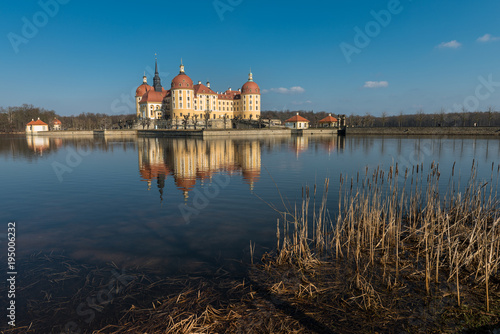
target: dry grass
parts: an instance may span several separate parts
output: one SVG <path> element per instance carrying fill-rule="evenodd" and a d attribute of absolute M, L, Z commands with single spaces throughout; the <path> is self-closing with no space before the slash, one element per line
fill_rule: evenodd
<path fill-rule="evenodd" d="M 393 328 L 414 331 L 444 330 L 459 326 L 468 327 L 500 321 L 499 310 L 500 221 L 497 194 L 500 166 L 492 166 L 490 180 L 477 180 L 477 167 L 473 163 L 469 182 L 463 188 L 456 182 L 453 170 L 445 193 L 439 193 L 440 175 L 439 166 L 433 163 L 426 173 L 422 164 L 410 170 L 400 171 L 397 165 L 384 172 L 379 168 L 351 178 L 340 176 L 338 215 L 332 220 L 325 205 L 330 181 L 326 180 L 320 206 L 310 205 L 311 198 L 316 198 L 316 185 L 311 196 L 309 188 L 305 188 L 301 207 L 281 212 L 282 218 L 277 227 L 278 247 L 276 254 L 267 257 L 263 270 L 268 276 L 267 281 L 272 290 L 306 309 L 315 309 L 315 317 L 333 329 L 349 331 L 349 326 L 343 327 L 337 322 L 328 321 L 329 308 L 343 305 L 349 308 L 349 313 L 336 311 L 336 315 L 343 314 L 350 322 L 363 321 L 371 329 L 386 330 Z M 290 267 L 294 268 L 296 277 L 309 281 L 307 290 L 303 284 L 292 286 L 280 275 L 280 271 L 293 272 Z M 482 322 L 464 321 L 460 315 L 464 308 L 474 309 L 483 318 Z M 315 296 L 315 305 L 309 305 L 305 299 Z M 415 314 L 416 310 L 425 313 L 425 317 Z"/>

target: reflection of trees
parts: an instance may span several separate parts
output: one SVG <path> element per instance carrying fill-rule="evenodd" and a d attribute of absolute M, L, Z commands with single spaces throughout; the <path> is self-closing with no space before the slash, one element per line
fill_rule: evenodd
<path fill-rule="evenodd" d="M 126 146 L 131 144 L 136 140 L 131 138 L 129 139 L 124 138 L 116 139 L 104 139 L 104 137 L 97 139 L 91 136 L 87 137 L 73 138 L 64 138 L 48 136 L 14 135 L 0 135 L 0 156 L 7 157 L 20 157 L 30 161 L 42 157 L 48 157 L 58 151 L 70 148 L 75 150 L 92 151 L 97 150 L 107 152 L 117 141 Z"/>

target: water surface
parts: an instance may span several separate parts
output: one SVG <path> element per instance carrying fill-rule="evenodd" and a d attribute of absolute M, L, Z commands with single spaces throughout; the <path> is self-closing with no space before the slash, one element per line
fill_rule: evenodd
<path fill-rule="evenodd" d="M 141 138 L 115 139 L 90 137 L 77 139 L 22 136 L 2 136 L 0 140 L 0 200 L 2 204 L 0 216 L 4 229 L 0 234 L 4 239 L 8 221 L 17 222 L 17 252 L 18 262 L 39 251 L 59 253 L 83 263 L 102 265 L 112 262 L 120 267 L 158 268 L 166 273 L 190 273 L 222 266 L 229 268 L 236 262 L 249 262 L 249 242 L 255 243 L 257 255 L 272 249 L 276 243 L 276 221 L 279 215 L 269 204 L 283 210 L 283 203 L 291 208 L 301 200 L 303 186 L 318 184 L 318 197 L 326 177 L 330 178 L 329 204 L 333 213 L 336 207 L 340 175 L 356 177 L 357 173 L 380 166 L 387 169 L 396 162 L 402 168 L 423 164 L 427 168 L 433 161 L 439 163 L 442 175 L 440 182 L 446 187 L 452 167 L 466 179 L 474 160 L 478 165 L 478 178 L 489 179 L 492 166 L 500 161 L 499 138 L 394 137 L 359 136 L 343 137 L 272 137 L 257 139 L 175 139 Z"/>

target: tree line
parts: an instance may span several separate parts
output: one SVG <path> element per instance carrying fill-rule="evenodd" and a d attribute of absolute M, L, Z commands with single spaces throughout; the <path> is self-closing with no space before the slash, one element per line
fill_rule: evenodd
<path fill-rule="evenodd" d="M 67 130 L 86 130 L 109 129 L 113 128 L 118 129 L 131 128 L 136 118 L 136 114 L 126 115 L 110 115 L 98 113 L 83 113 L 73 116 L 63 116 L 59 115 L 53 110 L 49 110 L 42 108 L 36 107 L 30 104 L 24 104 L 21 106 L 8 107 L 6 108 L 0 107 L 0 132 L 25 132 L 26 124 L 32 120 L 36 120 L 39 118 L 51 127 L 52 121 L 56 118 L 62 122 L 62 129 Z"/>
<path fill-rule="evenodd" d="M 286 110 L 281 111 L 261 111 L 261 118 L 266 119 L 279 119 L 284 123 L 287 119 L 291 118 L 297 114 L 297 112 L 303 117 L 310 121 L 309 125 L 312 127 L 316 127 L 319 125 L 319 121 L 324 118 L 331 114 L 334 117 L 338 118 L 338 115 L 324 111 L 315 112 L 311 110 L 310 111 L 300 110 L 294 111 Z"/>
<path fill-rule="evenodd" d="M 412 114 L 406 114 L 402 111 L 396 115 L 390 115 L 384 111 L 380 116 L 375 116 L 370 113 L 359 115 L 351 114 L 346 117 L 346 125 L 356 127 L 462 127 L 485 126 L 500 126 L 500 112 L 493 109 L 493 107 L 489 107 L 486 111 L 476 111 L 472 112 L 465 110 L 461 112 L 446 113 L 444 109 L 433 113 L 425 113 L 422 109 Z M 286 110 L 282 111 L 261 111 L 262 118 L 266 119 L 270 118 L 284 121 L 294 116 L 298 112 L 303 117 L 310 121 L 310 126 L 314 127 L 318 125 L 319 120 L 324 118 L 330 114 L 324 111 L 317 112 L 301 110 L 295 111 Z M 338 114 L 331 115 L 338 118 Z"/>
<path fill-rule="evenodd" d="M 110 115 L 98 113 L 83 113 L 73 116 L 59 116 L 55 111 L 37 107 L 30 104 L 24 104 L 21 106 L 17 106 L 4 108 L 0 106 L 0 132 L 21 132 L 25 131 L 26 124 L 32 120 L 40 119 L 51 126 L 51 122 L 56 118 L 62 122 L 62 129 L 69 130 L 127 129 L 132 128 L 137 119 L 135 114 L 123 115 Z M 425 113 L 422 109 L 411 115 L 401 112 L 396 115 L 389 115 L 384 111 L 379 117 L 368 113 L 361 115 L 352 114 L 347 117 L 346 122 L 348 126 L 359 127 L 448 127 L 500 126 L 500 113 L 491 107 L 484 111 L 476 111 L 472 112 L 465 110 L 461 112 L 446 113 L 443 109 L 433 113 Z M 315 112 L 311 110 L 261 111 L 261 119 L 278 119 L 283 122 L 299 113 L 303 117 L 310 121 L 310 126 L 315 127 L 319 125 L 319 121 L 331 114 L 324 111 Z M 331 116 L 338 117 L 337 113 Z"/>

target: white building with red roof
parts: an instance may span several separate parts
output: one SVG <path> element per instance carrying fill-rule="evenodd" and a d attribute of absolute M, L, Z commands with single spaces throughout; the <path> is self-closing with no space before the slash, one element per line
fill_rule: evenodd
<path fill-rule="evenodd" d="M 33 118 L 31 122 L 27 123 L 26 128 L 26 133 L 34 133 L 42 131 L 48 131 L 48 124 L 40 120 L 40 118 L 39 118 L 35 121 Z"/>
<path fill-rule="evenodd" d="M 305 129 L 309 128 L 309 123 L 310 121 L 299 115 L 297 111 L 296 115 L 285 121 L 285 125 L 287 128 L 296 129 Z"/>
<path fill-rule="evenodd" d="M 62 122 L 59 120 L 55 118 L 54 118 L 51 123 L 52 125 L 52 130 L 61 130 L 62 126 Z"/>
<path fill-rule="evenodd" d="M 170 89 L 166 90 L 162 87 L 156 64 L 155 62 L 155 74 L 153 86 L 148 85 L 146 76 L 143 77 L 143 84 L 136 89 L 136 105 L 138 117 L 153 119 L 160 119 L 165 117 L 181 121 L 186 115 L 190 119 L 204 120 L 207 114 L 210 119 L 221 119 L 225 117 L 229 119 L 237 117 L 249 120 L 257 120 L 260 116 L 261 109 L 260 88 L 253 80 L 253 75 L 250 71 L 248 80 L 239 90 L 228 89 L 224 92 L 216 92 L 212 90 L 209 81 L 205 85 L 198 81 L 197 85 L 185 72 L 184 66 L 181 62 L 179 74 L 172 79 Z"/>
<path fill-rule="evenodd" d="M 338 119 L 330 115 L 326 117 L 319 121 L 320 128 L 321 127 L 337 127 L 339 123 L 338 124 Z"/>

